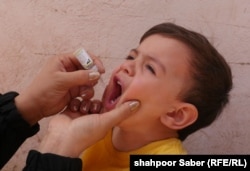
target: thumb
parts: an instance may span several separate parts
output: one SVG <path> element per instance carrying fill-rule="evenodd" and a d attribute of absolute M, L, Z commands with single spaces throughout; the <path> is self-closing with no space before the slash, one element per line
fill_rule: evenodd
<path fill-rule="evenodd" d="M 106 113 L 101 114 L 100 117 L 101 123 L 103 128 L 107 128 L 105 129 L 111 128 L 116 125 L 118 124 L 129 116 L 137 110 L 138 110 L 139 106 L 140 106 L 140 102 L 136 100 L 132 100 L 134 101 L 129 101 L 124 103 L 117 108 L 110 111 Z"/>
<path fill-rule="evenodd" d="M 61 72 L 64 83 L 70 87 L 78 86 L 82 85 L 86 85 L 91 82 L 99 79 L 100 77 L 100 73 L 96 71 L 86 70 L 76 70 L 78 71 L 68 72 L 63 72 L 62 74 Z"/>

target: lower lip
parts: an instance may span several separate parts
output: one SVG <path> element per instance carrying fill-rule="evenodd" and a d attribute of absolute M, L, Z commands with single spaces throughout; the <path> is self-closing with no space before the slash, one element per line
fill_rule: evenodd
<path fill-rule="evenodd" d="M 109 111 L 115 108 L 117 105 L 120 99 L 120 97 L 113 102 L 109 101 L 106 101 L 105 105 L 104 103 L 104 107 L 107 108 L 105 109 Z"/>

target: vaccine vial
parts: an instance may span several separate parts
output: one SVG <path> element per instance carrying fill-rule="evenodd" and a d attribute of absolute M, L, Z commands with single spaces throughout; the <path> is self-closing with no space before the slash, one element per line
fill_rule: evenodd
<path fill-rule="evenodd" d="M 76 50 L 74 54 L 78 60 L 81 64 L 83 68 L 87 70 L 91 70 L 98 71 L 98 69 L 96 65 L 94 63 L 92 59 L 85 50 L 84 48 L 79 48 L 81 49 Z"/>

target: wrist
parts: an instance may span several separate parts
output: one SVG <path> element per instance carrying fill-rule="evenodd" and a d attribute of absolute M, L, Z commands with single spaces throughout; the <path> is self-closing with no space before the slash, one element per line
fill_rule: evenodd
<path fill-rule="evenodd" d="M 63 138 L 62 135 L 54 133 L 47 133 L 47 134 L 43 139 L 38 150 L 39 152 L 44 153 L 50 153 L 62 156 L 68 157 L 75 158 L 79 157 L 80 153 L 79 152 L 75 152 L 73 145 L 74 144 L 70 144 L 70 146 L 68 146 L 67 139 Z"/>
<path fill-rule="evenodd" d="M 35 124 L 41 119 L 43 118 L 42 113 L 41 115 L 41 110 L 40 110 L 38 105 L 36 104 L 36 100 L 31 98 L 32 97 L 27 96 L 23 94 L 20 94 L 14 99 L 16 107 L 24 120 L 28 122 L 31 126 Z"/>

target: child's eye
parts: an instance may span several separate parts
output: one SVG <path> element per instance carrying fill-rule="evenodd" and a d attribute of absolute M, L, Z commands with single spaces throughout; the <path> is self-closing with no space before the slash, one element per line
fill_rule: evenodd
<path fill-rule="evenodd" d="M 127 60 L 134 60 L 135 58 L 131 56 L 127 56 L 126 59 Z"/>
<path fill-rule="evenodd" d="M 146 67 L 151 73 L 155 75 L 156 74 L 155 71 L 152 66 L 148 65 L 146 65 Z"/>

